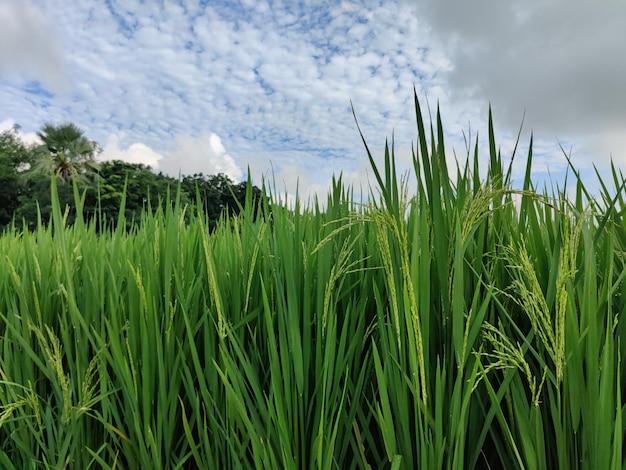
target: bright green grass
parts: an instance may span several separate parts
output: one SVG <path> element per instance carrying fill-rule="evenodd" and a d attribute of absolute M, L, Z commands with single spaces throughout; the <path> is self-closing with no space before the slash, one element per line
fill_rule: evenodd
<path fill-rule="evenodd" d="M 527 155 L 527 172 L 520 191 L 511 189 L 511 167 L 503 167 L 490 120 L 488 174 L 478 175 L 479 145 L 452 176 L 446 166 L 441 120 L 426 128 L 416 96 L 418 139 L 413 159 L 418 192 L 410 198 L 396 172 L 393 146 L 386 150 L 384 168 L 378 168 L 366 147 L 377 181 L 367 204 L 352 203 L 352 190 L 335 179 L 323 211 L 316 202 L 288 210 L 274 198 L 232 220 L 223 220 L 211 235 L 203 217 L 177 205 L 148 215 L 135 230 L 99 233 L 87 220 L 68 227 L 57 204 L 51 226 L 0 236 L 0 468 L 108 469 L 231 468 L 287 469 L 416 468 L 624 469 L 623 381 L 624 285 L 626 238 L 622 176 L 614 169 L 613 181 L 603 183 L 599 203 L 590 198 L 573 168 L 576 198 L 567 199 L 568 189 L 537 195 L 530 179 L 532 151 Z"/>

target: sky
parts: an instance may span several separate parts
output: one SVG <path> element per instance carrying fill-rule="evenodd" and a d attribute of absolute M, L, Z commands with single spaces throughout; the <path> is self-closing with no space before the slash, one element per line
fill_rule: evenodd
<path fill-rule="evenodd" d="M 538 182 L 560 180 L 568 166 L 560 146 L 570 155 L 575 165 L 593 187 L 594 166 L 605 175 L 612 159 L 619 168 L 626 168 L 626 7 L 624 1 L 519 0 L 501 1 L 413 0 L 365 1 L 314 0 L 303 2 L 277 0 L 0 0 L 0 131 L 19 123 L 24 140 L 32 141 L 44 123 L 74 122 L 104 149 L 99 158 L 143 163 L 172 176 L 225 173 L 235 181 L 244 180 L 249 170 L 255 185 L 265 178 L 290 197 L 327 194 L 332 176 L 342 174 L 345 181 L 359 189 L 374 183 L 367 156 L 352 113 L 351 103 L 367 142 L 378 161 L 382 158 L 385 140 L 393 137 L 401 171 L 408 170 L 416 131 L 413 97 L 414 87 L 424 108 L 441 109 L 449 161 L 466 158 L 464 134 L 478 139 L 483 165 L 487 158 L 486 127 L 489 105 L 493 111 L 497 142 L 507 163 L 524 120 L 513 176 L 521 183 L 531 131 L 534 137 L 534 179 Z"/>

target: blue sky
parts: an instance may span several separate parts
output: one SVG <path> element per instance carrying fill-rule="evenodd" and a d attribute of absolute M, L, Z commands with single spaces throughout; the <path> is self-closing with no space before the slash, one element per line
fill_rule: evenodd
<path fill-rule="evenodd" d="M 488 104 L 493 106 L 497 138 L 507 159 L 523 116 L 526 112 L 520 157 L 524 156 L 531 129 L 535 136 L 535 177 L 541 181 L 548 173 L 558 179 L 566 165 L 557 138 L 584 174 L 592 175 L 594 163 L 604 172 L 611 156 L 618 165 L 626 166 L 626 6 L 618 1 L 570 2 L 563 0 L 444 2 L 433 0 L 349 1 L 317 0 L 306 2 L 263 0 L 218 1 L 164 0 L 3 0 L 0 6 L 0 131 L 18 123 L 27 140 L 46 122 L 75 122 L 103 147 L 102 157 L 145 163 L 171 175 L 223 172 L 239 181 L 250 167 L 255 182 L 273 174 L 279 188 L 293 194 L 298 183 L 302 194 L 326 194 L 332 174 L 342 172 L 349 183 L 367 186 L 368 162 L 349 107 L 352 100 L 368 144 L 380 156 L 386 138 L 394 134 L 401 165 L 408 166 L 415 127 L 412 98 L 414 84 L 421 99 L 441 106 L 451 159 L 464 154 L 462 131 L 477 130 L 484 156 Z M 521 179 L 524 160 L 519 157 L 516 176 Z"/>

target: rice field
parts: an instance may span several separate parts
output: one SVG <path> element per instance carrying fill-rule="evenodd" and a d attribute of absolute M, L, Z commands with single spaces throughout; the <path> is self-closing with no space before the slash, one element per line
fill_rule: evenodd
<path fill-rule="evenodd" d="M 602 193 L 591 198 L 573 166 L 564 188 L 539 193 L 531 180 L 532 152 L 514 158 L 526 160 L 526 178 L 514 190 L 509 156 L 499 155 L 490 116 L 487 155 L 476 144 L 459 168 L 447 168 L 441 119 L 425 123 L 416 97 L 417 142 L 412 159 L 417 192 L 409 195 L 406 180 L 397 173 L 393 145 L 386 148 L 384 162 L 379 168 L 365 145 L 377 183 L 366 202 L 354 202 L 353 190 L 336 177 L 325 201 L 286 207 L 271 193 L 255 208 L 251 201 L 237 218 L 223 219 L 211 233 L 204 214 L 176 203 L 148 214 L 131 229 L 102 230 L 79 216 L 73 225 L 66 224 L 63 209 L 56 203 L 50 223 L 42 223 L 33 231 L 14 229 L 0 235 L 0 469 L 470 469 L 624 469 L 624 364 L 626 230 L 623 177 L 615 167 L 611 181 L 601 181 Z M 480 175 L 478 161 L 489 159 L 488 172 Z"/>

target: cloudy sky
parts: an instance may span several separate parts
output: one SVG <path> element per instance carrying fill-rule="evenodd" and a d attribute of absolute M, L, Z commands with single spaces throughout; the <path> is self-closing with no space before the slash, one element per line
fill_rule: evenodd
<path fill-rule="evenodd" d="M 592 176 L 594 164 L 604 172 L 611 158 L 626 169 L 626 6 L 623 1 L 574 2 L 565 0 L 457 1 L 417 0 L 362 1 L 316 0 L 301 2 L 282 0 L 1 0 L 0 5 L 0 130 L 19 124 L 27 140 L 45 123 L 75 122 L 104 148 L 102 156 L 147 164 L 171 175 L 222 172 L 239 181 L 250 170 L 256 184 L 263 176 L 274 178 L 280 190 L 325 193 L 334 172 L 356 185 L 368 185 L 367 159 L 350 109 L 351 100 L 366 138 L 377 155 L 393 132 L 400 159 L 406 162 L 416 133 L 412 97 L 414 85 L 420 98 L 434 109 L 440 103 L 451 156 L 464 156 L 463 131 L 478 132 L 482 155 L 486 155 L 486 120 L 488 108 L 492 104 L 497 138 L 507 159 L 525 113 L 517 175 L 520 179 L 530 132 L 535 133 L 535 178 L 560 178 L 567 164 L 558 145 L 562 143 L 584 175 Z"/>

